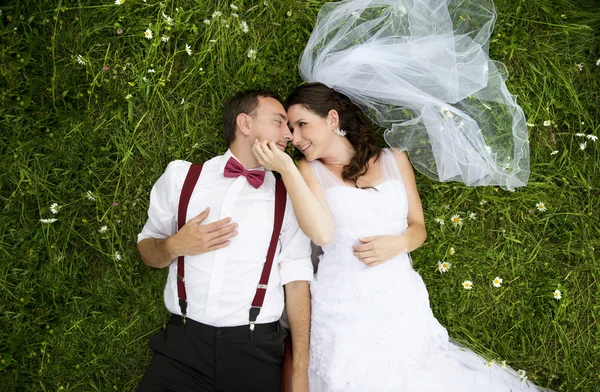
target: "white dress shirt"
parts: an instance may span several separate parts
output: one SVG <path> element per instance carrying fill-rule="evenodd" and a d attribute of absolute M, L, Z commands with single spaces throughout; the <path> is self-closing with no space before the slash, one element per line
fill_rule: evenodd
<path fill-rule="evenodd" d="M 233 326 L 249 324 L 249 312 L 266 258 L 274 223 L 275 178 L 271 172 L 266 172 L 264 184 L 257 189 L 251 186 L 245 177 L 227 178 L 223 175 L 226 163 L 233 155 L 229 149 L 223 156 L 216 157 L 204 163 L 202 172 L 191 197 L 187 213 L 186 221 L 200 214 L 205 208 L 210 207 L 210 214 L 201 224 L 206 224 L 228 217 L 238 224 L 238 235 L 232 238 L 230 244 L 224 248 L 194 256 L 185 256 L 185 283 L 188 303 L 187 316 L 195 321 L 214 326 Z M 310 240 L 299 228 L 291 202 L 288 198 L 282 227 L 264 302 L 256 324 L 277 321 L 281 317 L 284 305 L 283 285 L 296 280 L 311 281 L 313 276 Z M 138 242 L 147 238 L 164 239 L 176 233 L 178 204 L 184 181 L 191 163 L 179 160 L 171 162 L 164 173 L 154 185 L 151 191 L 147 222 L 138 237 Z M 181 314 L 178 302 L 176 270 L 178 265 L 175 261 L 170 265 L 164 296 L 166 307 L 173 314 Z"/>

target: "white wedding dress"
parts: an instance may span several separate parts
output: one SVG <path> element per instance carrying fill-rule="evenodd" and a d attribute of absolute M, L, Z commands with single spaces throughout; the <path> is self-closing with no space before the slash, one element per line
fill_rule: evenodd
<path fill-rule="evenodd" d="M 538 387 L 528 381 L 522 381 L 514 370 L 494 364 L 489 368 L 486 360 L 471 351 L 450 342 L 447 332 L 432 315 L 426 287 L 418 273 L 413 270 L 409 254 L 402 254 L 378 266 L 367 267 L 353 255 L 353 245 L 359 244 L 358 238 L 379 235 L 399 235 L 407 228 L 407 198 L 404 186 L 391 151 L 385 149 L 381 159 L 383 181 L 373 189 L 358 189 L 345 185 L 318 161 L 311 162 L 311 166 L 324 190 L 326 199 L 334 220 L 335 230 L 333 241 L 323 248 L 324 252 L 319 261 L 317 276 L 311 284 L 312 300 L 312 315 L 309 370 L 310 392 L 339 392 L 434 391 L 479 392 L 538 391 Z"/>

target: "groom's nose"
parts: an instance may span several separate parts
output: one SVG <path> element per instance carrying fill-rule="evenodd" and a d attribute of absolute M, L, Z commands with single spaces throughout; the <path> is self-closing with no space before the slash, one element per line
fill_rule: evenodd
<path fill-rule="evenodd" d="M 283 139 L 287 142 L 292 141 L 293 139 L 293 135 L 289 128 L 287 124 L 285 126 L 284 124 Z"/>

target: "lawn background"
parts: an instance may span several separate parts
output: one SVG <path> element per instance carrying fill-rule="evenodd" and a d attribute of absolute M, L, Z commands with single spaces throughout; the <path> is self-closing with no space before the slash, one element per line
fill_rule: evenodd
<path fill-rule="evenodd" d="M 170 160 L 181 159 L 199 162 L 227 150 L 222 135 L 222 100 L 245 88 L 270 88 L 284 96 L 300 83 L 296 65 L 323 1 L 234 1 L 235 11 L 227 1 L 183 1 L 127 0 L 120 6 L 111 1 L 59 1 L 25 0 L 2 2 L 0 21 L 0 294 L 0 391 L 133 391 L 151 357 L 148 340 L 168 317 L 161 298 L 167 270 L 155 271 L 142 264 L 134 243 L 146 219 L 149 191 Z M 525 369 L 530 380 L 559 391 L 600 391 L 600 259 L 600 188 L 599 143 L 577 133 L 600 135 L 600 39 L 600 6 L 592 0 L 497 0 L 498 17 L 490 49 L 492 58 L 505 63 L 509 71 L 508 88 L 517 96 L 530 124 L 531 174 L 529 185 L 512 193 L 492 187 L 469 188 L 457 183 L 439 183 L 417 174 L 429 236 L 426 245 L 413 253 L 415 266 L 427 284 L 433 311 L 452 337 L 490 359 L 503 360 L 516 369 Z M 452 262 L 451 270 L 442 274 L 436 271 L 438 260 Z M 459 213 L 464 225 L 453 227 L 449 218 Z M 464 290 L 460 284 L 467 279 L 474 282 L 473 290 Z M 496 275 L 504 279 L 501 288 L 491 286 Z M 544 201 L 547 211 L 538 211 L 535 203 Z M 143 38 L 146 28 L 152 29 L 153 39 Z M 562 292 L 562 300 L 552 299 L 556 288 Z M 58 203 L 58 214 L 50 212 L 51 203 Z M 50 217 L 58 220 L 52 224 L 39 222 Z M 241 21 L 247 21 L 249 31 L 244 33 Z M 445 219 L 443 227 L 434 219 Z"/>

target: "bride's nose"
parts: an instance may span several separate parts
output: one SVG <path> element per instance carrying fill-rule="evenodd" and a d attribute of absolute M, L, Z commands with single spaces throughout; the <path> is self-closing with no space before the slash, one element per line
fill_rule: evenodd
<path fill-rule="evenodd" d="M 292 135 L 293 135 L 292 142 L 293 145 L 296 146 L 302 141 L 302 137 L 300 132 L 299 130 L 295 130 Z"/>

